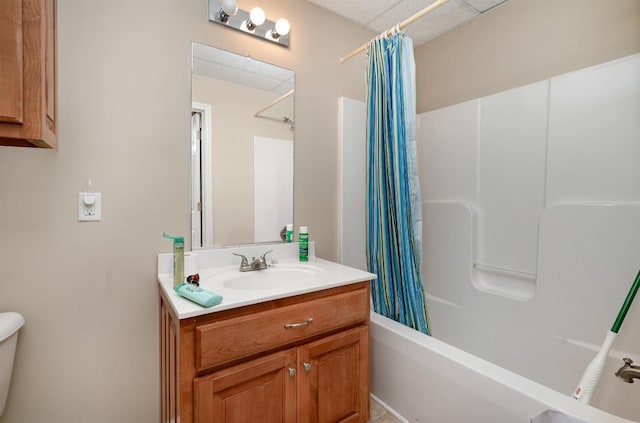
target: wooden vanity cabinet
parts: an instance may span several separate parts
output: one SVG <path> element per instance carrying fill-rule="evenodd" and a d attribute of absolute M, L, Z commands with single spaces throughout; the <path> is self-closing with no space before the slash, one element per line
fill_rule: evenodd
<path fill-rule="evenodd" d="M 0 145 L 49 148 L 57 148 L 56 108 L 57 104 L 56 69 L 56 0 L 1 0 L 0 5 Z"/>
<path fill-rule="evenodd" d="M 298 422 L 302 423 L 359 422 L 367 422 L 369 417 L 369 344 L 369 326 L 360 326 L 304 345 L 298 349 L 298 368 L 302 370 L 299 377 L 298 392 L 298 405 L 299 409 Z"/>
<path fill-rule="evenodd" d="M 289 349 L 256 359 L 195 379 L 194 384 L 194 406 L 196 422 L 273 422 L 296 423 L 296 349 Z"/>
<path fill-rule="evenodd" d="M 369 417 L 369 281 L 181 320 L 174 316 L 161 295 L 161 410 L 162 422 L 233 423 L 248 422 L 263 423 L 365 423 Z"/>

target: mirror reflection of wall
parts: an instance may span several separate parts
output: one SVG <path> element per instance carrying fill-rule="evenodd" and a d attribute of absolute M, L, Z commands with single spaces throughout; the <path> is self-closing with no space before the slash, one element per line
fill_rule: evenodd
<path fill-rule="evenodd" d="M 192 154 L 203 158 L 192 160 L 192 191 L 194 198 L 192 205 L 192 248 L 197 248 L 280 240 L 280 228 L 293 221 L 293 155 L 294 125 L 293 106 L 294 72 L 208 46 L 193 43 L 192 99 L 196 110 L 201 106 L 210 106 L 210 148 L 206 147 L 207 130 L 202 130 L 204 148 L 192 143 Z M 205 114 L 198 114 L 204 128 L 207 124 Z"/>

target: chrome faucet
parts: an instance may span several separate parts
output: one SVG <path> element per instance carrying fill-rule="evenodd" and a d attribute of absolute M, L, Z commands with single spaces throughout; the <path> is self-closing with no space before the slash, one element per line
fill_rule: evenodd
<path fill-rule="evenodd" d="M 618 370 L 615 374 L 619 379 L 627 383 L 633 383 L 635 379 L 640 379 L 640 366 L 634 365 L 632 360 L 628 358 L 624 358 L 623 360 L 625 364 Z"/>
<path fill-rule="evenodd" d="M 267 269 L 268 265 L 266 259 L 266 255 L 274 251 L 273 250 L 269 250 L 262 255 L 258 257 L 253 257 L 250 264 L 246 256 L 234 252 L 233 254 L 242 258 L 239 269 L 240 272 L 244 272 Z"/>

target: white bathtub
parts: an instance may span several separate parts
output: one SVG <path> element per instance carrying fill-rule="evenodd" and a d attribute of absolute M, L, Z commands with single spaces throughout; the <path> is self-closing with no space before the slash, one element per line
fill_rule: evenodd
<path fill-rule="evenodd" d="M 372 395 L 397 416 L 410 423 L 528 423 L 530 418 L 548 409 L 557 410 L 591 423 L 632 423 L 630 421 L 578 402 L 568 396 L 495 365 L 429 336 L 423 334 L 375 313 L 371 313 L 371 385 Z"/>

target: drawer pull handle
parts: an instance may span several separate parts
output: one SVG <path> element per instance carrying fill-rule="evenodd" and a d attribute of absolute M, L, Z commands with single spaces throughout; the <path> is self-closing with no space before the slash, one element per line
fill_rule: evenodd
<path fill-rule="evenodd" d="M 303 365 L 304 370 L 307 372 L 309 372 L 312 368 L 312 367 L 311 363 L 307 362 L 304 362 Z"/>
<path fill-rule="evenodd" d="M 289 376 L 293 377 L 294 376 L 296 375 L 296 369 L 294 368 L 289 367 L 288 370 Z"/>
<path fill-rule="evenodd" d="M 286 329 L 302 327 L 306 326 L 313 322 L 313 318 L 307 318 L 304 322 L 294 323 L 288 323 L 284 325 L 285 330 Z"/>

